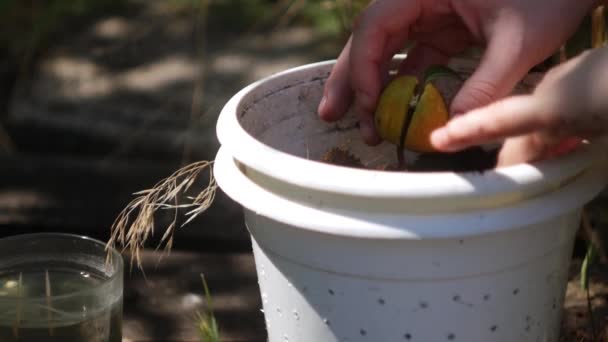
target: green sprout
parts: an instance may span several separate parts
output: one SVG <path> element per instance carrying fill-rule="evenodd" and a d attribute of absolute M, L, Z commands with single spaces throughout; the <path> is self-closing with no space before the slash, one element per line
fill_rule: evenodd
<path fill-rule="evenodd" d="M 220 337 L 219 328 L 216 320 L 214 315 L 212 299 L 206 280 L 203 274 L 201 274 L 201 277 L 205 293 L 206 305 L 206 309 L 201 313 L 199 310 L 196 314 L 196 326 L 201 342 L 220 342 Z"/>

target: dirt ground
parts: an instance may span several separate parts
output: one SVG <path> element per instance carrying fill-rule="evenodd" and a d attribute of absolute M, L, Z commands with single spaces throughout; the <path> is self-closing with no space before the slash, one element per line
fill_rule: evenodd
<path fill-rule="evenodd" d="M 76 31 L 65 33 L 37 62 L 30 74 L 19 76 L 16 83 L 11 82 L 15 76 L 7 66 L 0 63 L 0 111 L 0 140 L 4 142 L 0 158 L 14 167 L 0 172 L 4 176 L 0 190 L 0 234 L 6 235 L 20 231 L 64 227 L 103 238 L 105 228 L 134 191 L 142 190 L 187 161 L 213 159 L 219 145 L 215 136 L 215 121 L 223 104 L 238 90 L 255 80 L 290 67 L 336 57 L 341 47 L 341 41 L 321 36 L 308 27 L 284 27 L 271 31 L 230 31 L 217 24 L 202 31 L 196 17 L 158 1 L 138 1 L 130 10 L 120 14 L 103 15 Z M 592 269 L 590 299 L 593 315 L 592 325 L 586 294 L 580 289 L 578 271 L 585 248 L 580 242 L 576 249 L 564 310 L 562 341 L 592 341 L 594 327 L 597 341 L 605 341 L 598 336 L 608 334 L 608 265 L 600 264 Z M 191 238 L 225 239 L 241 247 L 248 244 L 238 206 L 221 197 L 216 221 L 199 220 L 193 228 L 178 232 L 176 246 L 193 244 Z M 594 229 L 602 232 L 604 247 L 608 230 L 608 196 L 600 196 L 588 207 Z M 37 175 L 46 182 L 59 182 L 64 187 L 48 187 L 43 195 L 26 183 Z M 74 170 L 80 170 L 90 177 L 72 184 L 71 179 L 78 177 Z M 244 261 L 251 268 L 250 256 L 245 252 Z M 89 194 L 82 197 L 82 188 L 90 188 Z M 142 319 L 152 321 L 160 317 L 151 315 Z M 260 333 L 259 327 L 248 326 L 253 332 Z M 44 174 L 45 170 L 55 172 L 51 178 Z M 235 305 L 235 301 L 226 298 L 226 305 Z M 118 181 L 127 174 L 129 181 Z M 66 195 L 64 188 L 74 187 Z M 258 305 L 259 300 L 255 299 L 249 304 Z M 255 293 L 255 289 L 247 288 L 248 293 Z"/>

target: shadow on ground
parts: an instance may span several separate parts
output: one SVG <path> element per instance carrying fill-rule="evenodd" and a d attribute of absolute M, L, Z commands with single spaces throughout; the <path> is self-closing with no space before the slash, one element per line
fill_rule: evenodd
<path fill-rule="evenodd" d="M 155 1 L 132 1 L 124 12 L 101 15 L 74 31 L 68 31 L 41 56 L 29 76 L 18 80 L 11 99 L 8 113 L 0 122 L 7 129 L 14 147 L 12 154 L 0 154 L 0 164 L 10 165 L 0 171 L 0 224 L 20 227 L 34 226 L 45 229 L 78 230 L 91 235 L 100 235 L 98 230 L 107 230 L 119 211 L 130 201 L 132 193 L 148 188 L 186 163 L 199 160 L 213 160 L 219 145 L 215 133 L 215 122 L 224 103 L 241 88 L 253 81 L 290 67 L 334 57 L 341 44 L 304 27 L 287 27 L 276 30 L 249 30 L 250 23 L 233 30 L 213 12 L 209 13 L 210 23 L 206 28 L 196 11 L 188 11 L 169 2 Z M 187 230 L 195 236 L 216 237 L 246 241 L 239 208 L 221 194 L 213 208 Z"/>

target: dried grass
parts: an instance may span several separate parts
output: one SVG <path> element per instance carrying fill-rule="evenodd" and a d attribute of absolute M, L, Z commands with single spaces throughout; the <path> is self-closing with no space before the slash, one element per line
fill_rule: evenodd
<path fill-rule="evenodd" d="M 173 236 L 178 225 L 179 213 L 183 210 L 188 210 L 185 214 L 186 220 L 180 227 L 185 226 L 210 207 L 215 197 L 217 186 L 211 168 L 213 161 L 201 161 L 184 166 L 165 179 L 156 184 L 153 188 L 135 193 L 136 197 L 123 209 L 114 222 L 111 228 L 111 236 L 106 246 L 108 253 L 108 262 L 111 262 L 111 248 L 119 247 L 123 252 L 128 251 L 131 256 L 131 269 L 135 261 L 138 268 L 142 270 L 142 262 L 140 252 L 146 242 L 155 233 L 155 214 L 161 210 L 173 210 L 173 221 L 164 229 L 164 233 L 157 248 L 163 247 L 166 252 L 170 251 L 173 245 Z M 191 129 L 202 116 L 202 101 L 205 57 L 203 53 L 209 4 L 209 0 L 197 0 L 192 3 L 192 9 L 199 13 L 196 17 L 197 55 L 201 62 L 193 91 L 193 95 L 191 111 Z M 209 178 L 207 187 L 193 197 L 187 197 L 188 203 L 180 203 L 179 200 L 188 193 L 202 171 L 209 169 Z M 184 148 L 183 162 L 189 160 L 191 153 L 191 147 L 187 142 Z"/>
<path fill-rule="evenodd" d="M 109 250 L 118 247 L 123 251 L 128 251 L 131 256 L 131 268 L 135 262 L 138 268 L 142 270 L 142 265 L 140 252 L 146 242 L 155 232 L 155 214 L 161 210 L 173 210 L 173 220 L 165 229 L 158 248 L 164 247 L 165 252 L 170 252 L 173 245 L 173 237 L 178 224 L 180 210 L 188 210 L 185 214 L 186 220 L 180 227 L 185 226 L 210 207 L 215 197 L 217 186 L 211 168 L 213 161 L 200 161 L 188 165 L 176 171 L 172 175 L 156 184 L 153 188 L 135 193 L 136 197 L 123 209 L 114 222 L 111 228 L 111 236 L 106 246 L 108 253 L 108 262 L 111 262 Z M 192 198 L 187 196 L 188 203 L 179 203 L 179 199 L 187 194 L 198 178 L 201 172 L 207 169 L 209 170 L 208 186 Z"/>

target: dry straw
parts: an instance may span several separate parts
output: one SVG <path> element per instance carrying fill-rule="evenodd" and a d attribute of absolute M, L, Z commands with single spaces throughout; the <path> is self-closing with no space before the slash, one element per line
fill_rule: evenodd
<path fill-rule="evenodd" d="M 155 233 L 155 214 L 161 210 L 173 210 L 173 218 L 171 222 L 165 229 L 158 248 L 163 247 L 169 252 L 173 244 L 173 236 L 178 224 L 179 210 L 188 210 L 185 214 L 187 218 L 181 227 L 186 225 L 210 207 L 215 197 L 217 186 L 211 167 L 214 162 L 206 161 L 200 161 L 188 165 L 176 171 L 172 175 L 156 184 L 153 188 L 135 193 L 136 197 L 123 209 L 114 222 L 111 228 L 111 236 L 105 248 L 109 251 L 115 247 L 122 247 L 122 251 L 128 251 L 131 256 L 131 268 L 136 262 L 138 269 L 142 268 L 141 256 L 140 252 L 146 241 Z M 185 196 L 189 200 L 185 203 L 179 203 L 180 198 L 186 195 L 198 178 L 203 170 L 209 170 L 208 186 L 195 196 Z M 112 254 L 108 253 L 108 258 Z"/>

